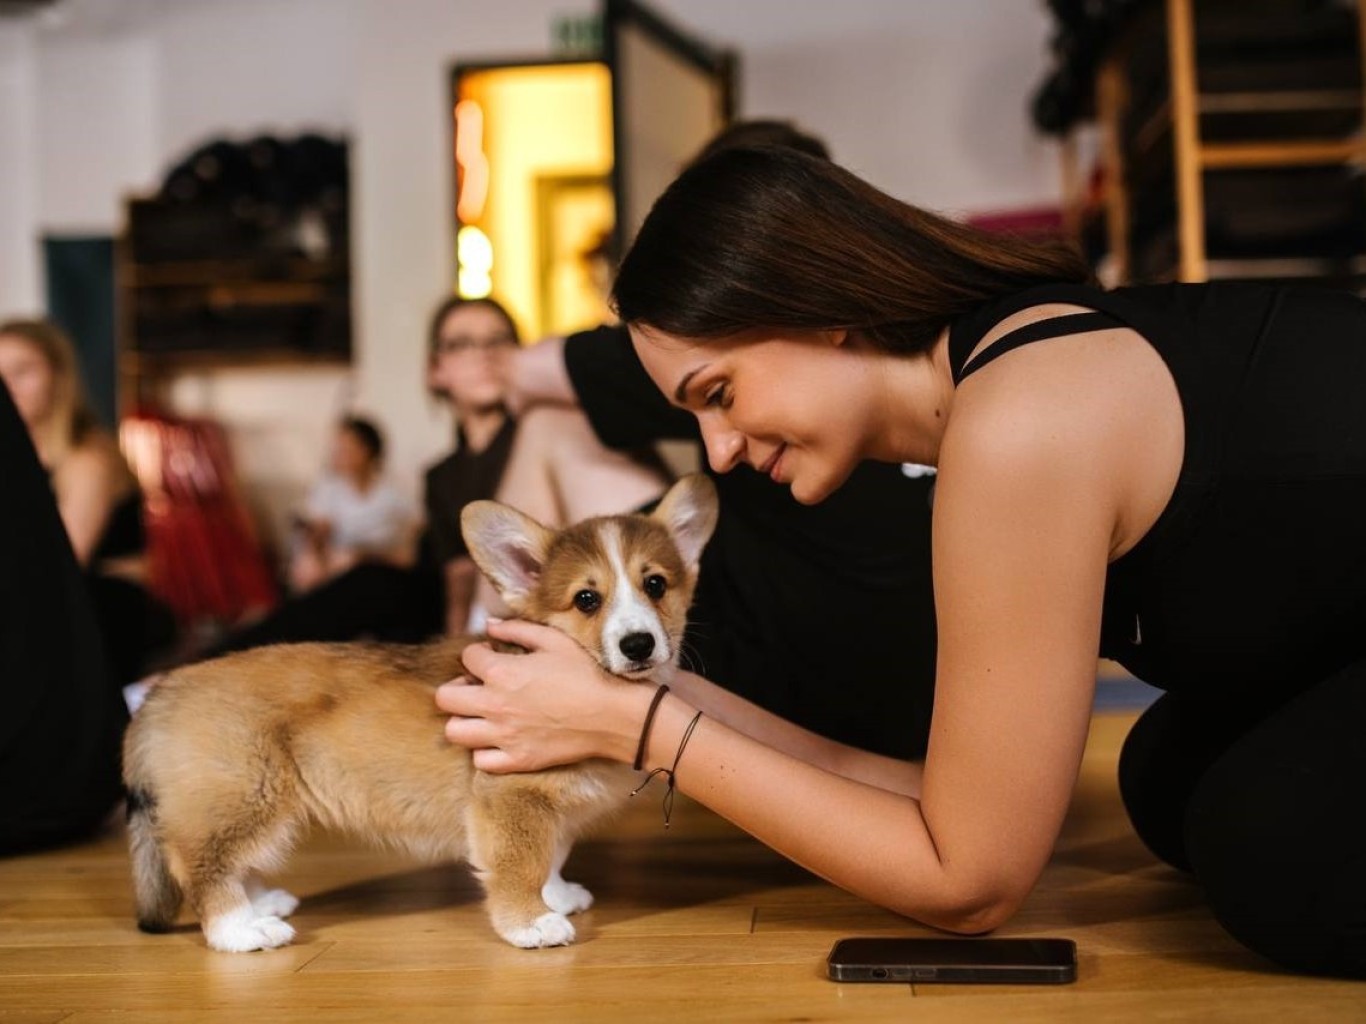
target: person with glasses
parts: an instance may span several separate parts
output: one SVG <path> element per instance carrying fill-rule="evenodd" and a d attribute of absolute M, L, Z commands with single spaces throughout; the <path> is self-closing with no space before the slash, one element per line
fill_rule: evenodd
<path fill-rule="evenodd" d="M 268 644 L 313 641 L 334 642 L 365 638 L 393 642 L 421 642 L 443 632 L 466 632 L 477 573 L 460 533 L 460 512 L 469 501 L 495 497 L 519 427 L 506 402 L 514 356 L 521 347 L 519 331 L 509 312 L 496 299 L 450 297 L 439 303 L 431 316 L 424 373 L 427 391 L 450 408 L 454 423 L 454 450 L 426 471 L 423 490 L 425 522 L 415 559 L 406 565 L 380 561 L 363 562 L 309 591 L 287 599 L 262 620 L 228 635 L 198 655 L 198 660 Z M 627 510 L 662 494 L 668 481 L 662 471 L 601 447 L 593 440 L 598 456 L 582 460 L 610 468 L 598 474 L 603 512 Z M 534 512 L 550 525 L 558 525 L 553 507 L 538 507 Z M 585 455 L 595 454 L 585 443 Z"/>

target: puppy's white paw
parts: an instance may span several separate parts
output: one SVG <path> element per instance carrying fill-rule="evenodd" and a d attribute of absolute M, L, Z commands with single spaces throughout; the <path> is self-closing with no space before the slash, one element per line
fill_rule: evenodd
<path fill-rule="evenodd" d="M 572 944 L 576 935 L 574 926 L 562 913 L 551 912 L 542 915 L 525 928 L 509 929 L 501 934 L 512 945 L 527 949 L 551 947 Z"/>
<path fill-rule="evenodd" d="M 587 910 L 593 905 L 594 899 L 592 893 L 580 884 L 559 878 L 553 878 L 542 887 L 542 898 L 550 909 L 564 915 L 572 914 Z"/>
<path fill-rule="evenodd" d="M 300 900 L 284 889 L 271 889 L 251 893 L 250 900 L 253 910 L 258 917 L 288 918 L 297 908 Z"/>
<path fill-rule="evenodd" d="M 277 948 L 288 944 L 294 939 L 295 931 L 291 925 L 275 916 L 264 916 L 249 918 L 238 911 L 210 923 L 205 929 L 207 943 L 213 949 L 226 952 L 244 952 Z"/>

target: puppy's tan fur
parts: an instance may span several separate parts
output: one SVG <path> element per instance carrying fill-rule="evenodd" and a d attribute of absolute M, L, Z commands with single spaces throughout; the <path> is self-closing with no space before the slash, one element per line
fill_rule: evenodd
<path fill-rule="evenodd" d="M 462 637 L 425 645 L 303 644 L 256 649 L 177 670 L 155 686 L 128 729 L 123 753 L 138 925 L 149 932 L 168 929 L 186 897 L 198 915 L 210 946 L 228 951 L 266 948 L 290 942 L 294 930 L 283 920 L 298 904 L 288 893 L 263 888 L 257 876 L 279 868 L 308 824 L 314 823 L 430 858 L 468 859 L 484 885 L 492 926 L 507 941 L 526 948 L 571 943 L 575 930 L 566 916 L 590 906 L 591 894 L 558 874 L 575 838 L 618 805 L 632 787 L 628 768 L 601 760 L 526 774 L 494 775 L 474 770 L 468 750 L 447 743 L 433 688 L 463 671 L 461 652 L 478 638 Z M 638 679 L 666 678 L 676 662 L 701 550 L 716 523 L 715 491 L 705 477 L 688 477 L 676 484 L 652 515 L 597 518 L 556 533 L 505 507 L 484 501 L 468 507 L 461 522 L 472 554 L 518 616 L 555 626 L 576 639 L 605 665 Z M 611 624 L 617 608 L 629 607 L 633 629 L 653 613 L 666 643 L 623 671 Z M 574 600 L 586 589 L 602 596 L 600 608 L 586 613 Z M 642 584 L 656 575 L 668 583 L 662 598 L 644 594 Z"/>

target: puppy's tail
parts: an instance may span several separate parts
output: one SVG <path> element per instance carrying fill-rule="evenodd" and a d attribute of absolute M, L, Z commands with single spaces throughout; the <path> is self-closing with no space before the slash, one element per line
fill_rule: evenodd
<path fill-rule="evenodd" d="M 183 900 L 182 890 L 170 872 L 163 847 L 156 834 L 155 822 L 156 802 L 150 790 L 131 788 L 127 798 L 128 828 L 137 924 L 141 931 L 153 933 L 167 932 L 172 927 Z"/>

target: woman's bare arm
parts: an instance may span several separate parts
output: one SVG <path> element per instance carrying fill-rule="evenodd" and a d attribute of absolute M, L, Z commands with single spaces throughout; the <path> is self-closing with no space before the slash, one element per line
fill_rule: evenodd
<path fill-rule="evenodd" d="M 564 357 L 565 339 L 552 337 L 524 346 L 517 351 L 513 364 L 511 384 L 508 391 L 508 407 L 516 414 L 535 404 L 578 405 L 578 400 L 568 373 Z"/>
<path fill-rule="evenodd" d="M 794 724 L 693 673 L 679 672 L 671 687 L 686 704 L 703 712 L 709 717 L 773 749 L 837 775 L 905 796 L 919 798 L 923 765 L 919 762 L 902 760 L 862 750 L 828 738 Z"/>

